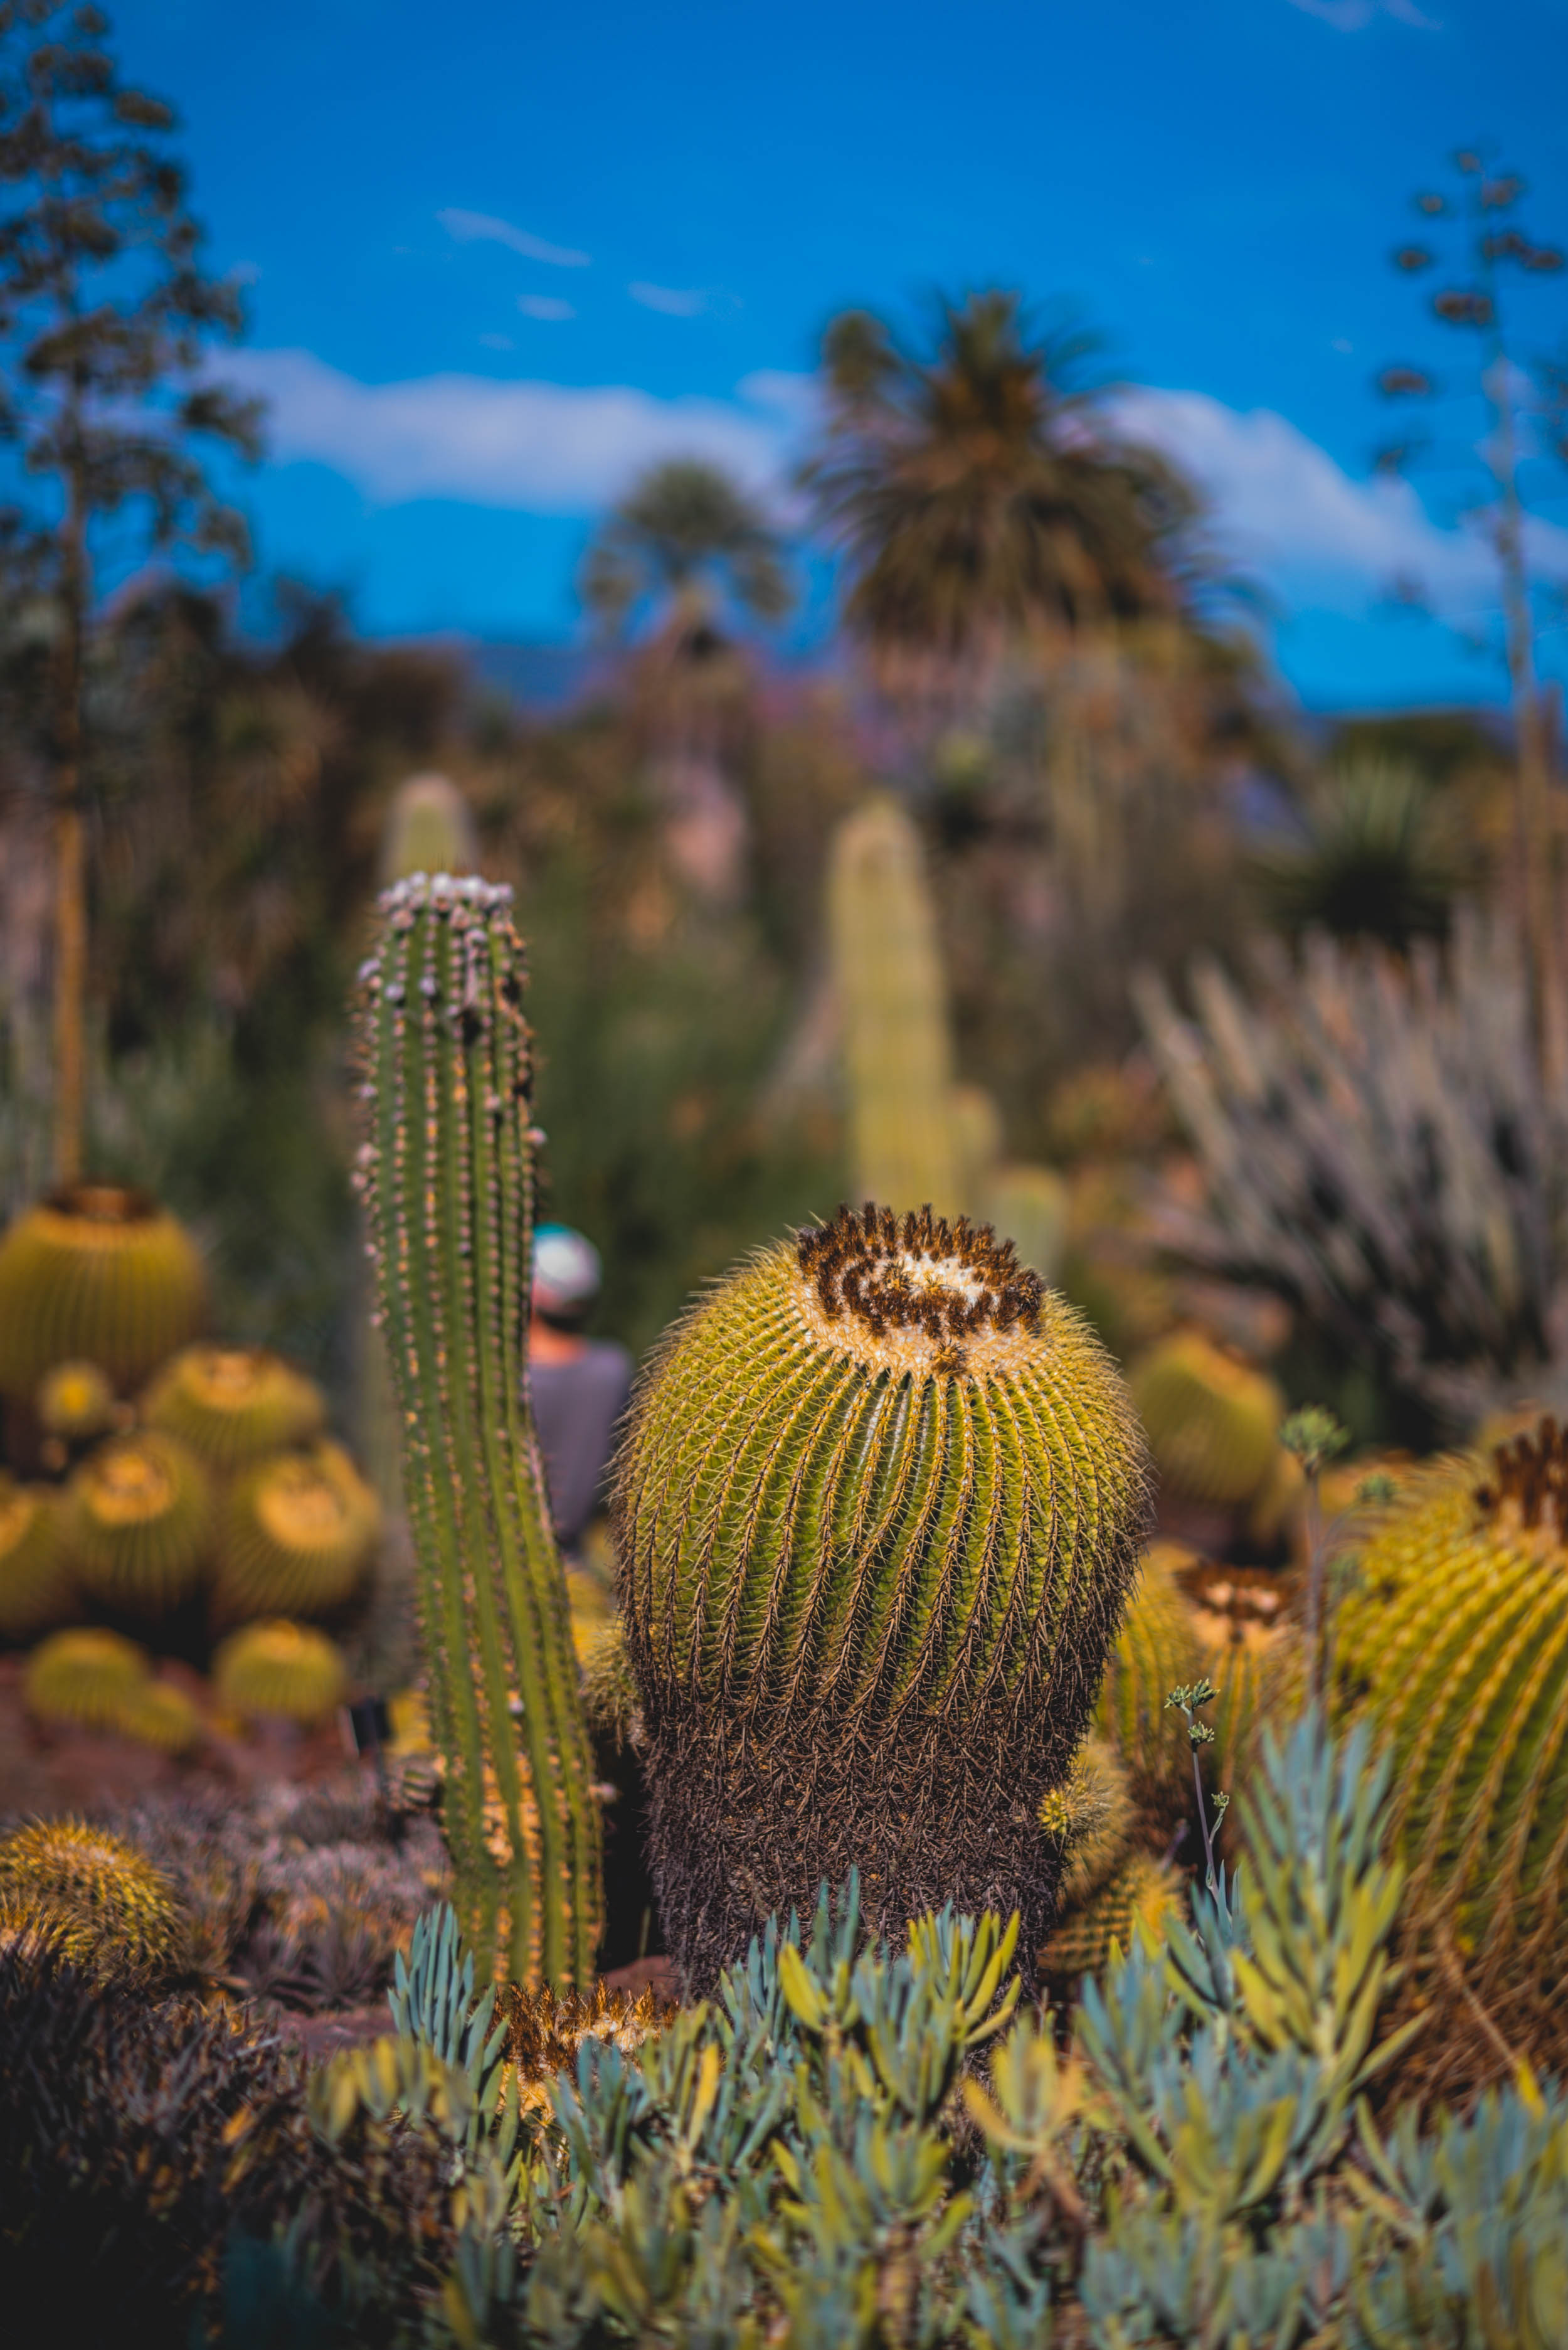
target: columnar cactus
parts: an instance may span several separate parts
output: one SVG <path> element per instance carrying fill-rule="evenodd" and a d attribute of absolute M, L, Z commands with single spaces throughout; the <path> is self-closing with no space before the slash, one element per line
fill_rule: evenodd
<path fill-rule="evenodd" d="M 650 1850 L 663 1924 L 691 1983 L 707 1983 L 774 1910 L 809 1912 L 820 1883 L 858 1866 L 868 1923 L 894 1936 L 928 1906 L 1023 1911 L 1022 1949 L 1033 1950 L 1047 1925 L 1063 1855 L 1035 1817 L 1044 1795 L 1069 1772 L 1136 1570 L 1148 1490 L 1143 1441 L 1116 1370 L 1085 1324 L 989 1231 L 871 1207 L 766 1250 L 673 1328 L 641 1388 L 618 1471 L 616 1503 L 623 1603 L 648 1750 Z"/>
<path fill-rule="evenodd" d="M 843 823 L 833 846 L 828 889 L 828 913 L 835 979 L 842 1014 L 849 1113 L 849 1157 L 857 1192 L 885 1200 L 929 1200 L 948 1213 L 961 1204 L 963 1118 L 953 1114 L 952 1059 L 943 967 L 918 836 L 906 812 L 888 795 L 878 795 Z"/>
<path fill-rule="evenodd" d="M 419 1594 L 434 1745 L 444 1764 L 444 1818 L 465 1932 L 483 1958 L 524 1982 L 585 1983 L 591 1978 L 599 1919 L 599 1825 L 561 1565 L 551 1526 L 524 1386 L 533 1180 L 529 1035 L 520 1009 L 525 967 L 506 891 L 474 880 L 411 879 L 385 893 L 378 952 L 363 972 L 361 1032 L 370 1136 L 361 1155 L 379 1308 L 404 1428 L 403 1482 L 419 1565 Z"/>

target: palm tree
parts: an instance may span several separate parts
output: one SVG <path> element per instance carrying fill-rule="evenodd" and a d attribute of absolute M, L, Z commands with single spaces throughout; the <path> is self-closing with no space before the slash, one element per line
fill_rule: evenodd
<path fill-rule="evenodd" d="M 724 603 L 763 623 L 782 619 L 792 599 L 779 538 L 759 507 L 718 467 L 697 459 L 676 459 L 651 467 L 613 510 L 587 553 L 581 580 L 584 600 L 602 623 L 623 631 L 639 613 L 661 614 L 671 604 L 690 616 L 699 609 L 710 617 Z"/>
<path fill-rule="evenodd" d="M 699 895 L 714 902 L 732 902 L 740 890 L 747 837 L 747 816 L 728 772 L 747 730 L 751 696 L 750 671 L 723 623 L 731 614 L 766 623 L 782 619 L 793 600 L 779 537 L 760 508 L 720 469 L 701 460 L 670 460 L 650 469 L 610 515 L 587 553 L 581 577 L 583 598 L 605 628 L 625 637 L 641 619 L 649 631 L 631 667 L 631 702 L 665 816 L 665 840 L 671 862 Z"/>
<path fill-rule="evenodd" d="M 1097 394 L 1081 381 L 1089 346 L 1082 335 L 1031 333 L 1015 294 L 993 290 L 940 305 L 936 352 L 927 359 L 900 347 L 882 320 L 866 312 L 848 312 L 829 326 L 822 352 L 827 410 L 820 442 L 801 473 L 822 524 L 842 549 L 848 575 L 846 621 L 885 661 L 990 668 L 1011 641 L 1042 632 L 1072 636 L 1116 623 L 1181 618 L 1192 604 L 1195 494 L 1163 457 L 1116 439 Z"/>

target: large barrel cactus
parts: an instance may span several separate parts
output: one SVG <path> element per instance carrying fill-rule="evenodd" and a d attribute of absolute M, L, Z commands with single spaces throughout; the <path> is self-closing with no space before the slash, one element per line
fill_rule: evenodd
<path fill-rule="evenodd" d="M 1337 1698 L 1366 1716 L 1395 1754 L 1391 1827 L 1410 1869 L 1404 1909 L 1416 1926 L 1419 1958 L 1449 1950 L 1489 2009 L 1503 2013 L 1516 1991 L 1545 1991 L 1568 1977 L 1568 1440 L 1550 1418 L 1493 1455 L 1454 1461 L 1412 1478 L 1358 1553 L 1354 1586 L 1340 1607 L 1335 1627 Z"/>
<path fill-rule="evenodd" d="M 0 1242 L 0 1394 L 31 1406 L 45 1373 L 61 1361 L 84 1359 L 96 1365 L 121 1389 L 139 1384 L 154 1367 L 195 1333 L 206 1301 L 203 1267 L 194 1244 L 177 1222 L 140 1192 L 108 1185 L 78 1185 L 57 1192 L 16 1219 Z"/>
<path fill-rule="evenodd" d="M 361 1035 L 370 1133 L 362 1158 L 379 1307 L 404 1427 L 403 1484 L 418 1560 L 420 1605 L 434 1743 L 444 1763 L 444 1819 L 464 1929 L 486 1965 L 497 1961 L 524 1982 L 586 1983 L 592 1975 L 599 1918 L 599 1824 L 563 1576 L 526 1400 L 524 1344 L 533 1219 L 529 1035 L 520 1009 L 525 967 L 506 891 L 474 880 L 414 878 L 383 896 L 379 949 L 363 973 Z"/>
<path fill-rule="evenodd" d="M 213 1614 L 221 1624 L 264 1617 L 330 1615 L 348 1602 L 362 1581 L 374 1549 L 380 1521 L 379 1504 L 342 1447 L 326 1440 L 306 1449 L 270 1455 L 241 1471 L 227 1492 L 220 1513 Z"/>
<path fill-rule="evenodd" d="M 108 1608 L 151 1619 L 163 1615 L 192 1596 L 208 1559 L 213 1532 L 213 1499 L 210 1479 L 200 1462 L 178 1440 L 153 1429 L 109 1440 L 87 1457 L 72 1475 L 63 1509 L 62 1533 L 69 1565 L 85 1593 Z"/>
<path fill-rule="evenodd" d="M 1143 1441 L 1116 1371 L 1084 1323 L 990 1232 L 869 1206 L 761 1253 L 671 1331 L 644 1379 L 619 1464 L 616 1504 L 623 1602 L 647 1740 L 651 1856 L 664 1927 L 690 1982 L 709 1982 L 774 1910 L 809 1909 L 820 1885 L 858 1866 L 867 1922 L 894 1937 L 928 1906 L 1023 1912 L 1022 1949 L 1033 1950 L 1048 1920 L 1063 1856 L 1036 1821 L 1043 1795 L 1069 1771 L 1136 1569 L 1148 1492 Z"/>

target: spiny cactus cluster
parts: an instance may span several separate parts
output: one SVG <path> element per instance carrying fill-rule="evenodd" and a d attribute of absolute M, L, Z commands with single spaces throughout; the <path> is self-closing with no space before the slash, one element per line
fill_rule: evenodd
<path fill-rule="evenodd" d="M 665 1929 L 691 1980 L 708 1983 L 773 1910 L 810 1905 L 815 1885 L 857 1865 L 878 1931 L 947 1897 L 1022 1907 L 1027 1950 L 1044 1931 L 1061 1861 L 1034 1824 L 1040 1798 L 1068 1770 L 1134 1574 L 1147 1502 L 1144 1449 L 1116 1371 L 1077 1317 L 989 1232 L 870 1208 L 762 1253 L 670 1332 L 641 1388 L 621 1457 L 615 1505 L 624 1610 L 648 1754 L 652 1859 Z"/>
<path fill-rule="evenodd" d="M 435 1743 L 445 1767 L 443 1805 L 463 1921 L 487 1968 L 499 1960 L 523 1981 L 587 1982 L 591 1977 L 599 1916 L 599 1824 L 561 1568 L 525 1397 L 524 1346 L 534 1193 L 529 1039 L 521 1007 L 525 965 L 504 889 L 420 875 L 382 897 L 377 952 L 362 972 L 360 1029 L 368 1134 L 361 1159 L 380 1320 L 404 1424 L 403 1483 L 418 1556 L 420 1607 Z"/>
<path fill-rule="evenodd" d="M 0 1394 L 30 1407 L 46 1375 L 60 1363 L 84 1360 L 96 1366 L 120 1392 L 133 1388 L 195 1333 L 205 1307 L 205 1277 L 200 1256 L 183 1228 L 142 1194 L 106 1185 L 78 1185 L 55 1194 L 17 1219 L 0 1239 Z"/>
<path fill-rule="evenodd" d="M 0 1839 L 0 1935 L 18 1935 L 54 1949 L 74 1967 L 108 1984 L 157 1989 L 181 1973 L 188 1962 L 187 1918 L 174 1888 L 133 1846 L 102 1829 L 68 1817 L 22 1827 Z"/>

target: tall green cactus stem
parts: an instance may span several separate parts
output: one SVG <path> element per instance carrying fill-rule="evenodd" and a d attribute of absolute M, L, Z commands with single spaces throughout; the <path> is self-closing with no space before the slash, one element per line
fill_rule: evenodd
<path fill-rule="evenodd" d="M 403 1479 L 415 1545 L 433 1741 L 445 1766 L 444 1820 L 465 1931 L 483 1960 L 524 1983 L 587 1984 L 592 1978 L 601 1906 L 598 1820 L 562 1566 L 553 1534 L 524 1381 L 533 1181 L 529 1036 L 521 1008 L 525 966 L 506 890 L 472 879 L 413 878 L 384 894 L 378 951 L 361 973 L 361 1035 L 370 1135 L 360 1155 L 379 1307 L 404 1427 Z"/>
<path fill-rule="evenodd" d="M 810 1913 L 819 1884 L 858 1867 L 868 1923 L 893 1937 L 929 1906 L 1022 1911 L 1022 1949 L 1032 1952 L 1048 1926 L 1064 1847 L 1039 1827 L 1041 1799 L 1068 1774 L 1133 1578 L 1147 1507 L 1144 1443 L 1116 1369 L 1077 1315 L 991 1233 L 871 1207 L 763 1252 L 673 1329 L 644 1381 L 621 1458 L 616 1499 L 622 1596 L 649 1767 L 650 1853 L 664 1928 L 690 1985 L 704 1987 L 774 1911 Z"/>
<path fill-rule="evenodd" d="M 918 834 L 909 816 L 894 800 L 881 794 L 845 820 L 832 846 L 828 891 L 829 929 L 835 978 L 842 1012 L 849 1113 L 849 1154 L 857 1195 L 886 1201 L 928 1201 L 946 1214 L 964 1204 L 960 1118 L 953 1115 L 952 1057 L 943 968 Z"/>

